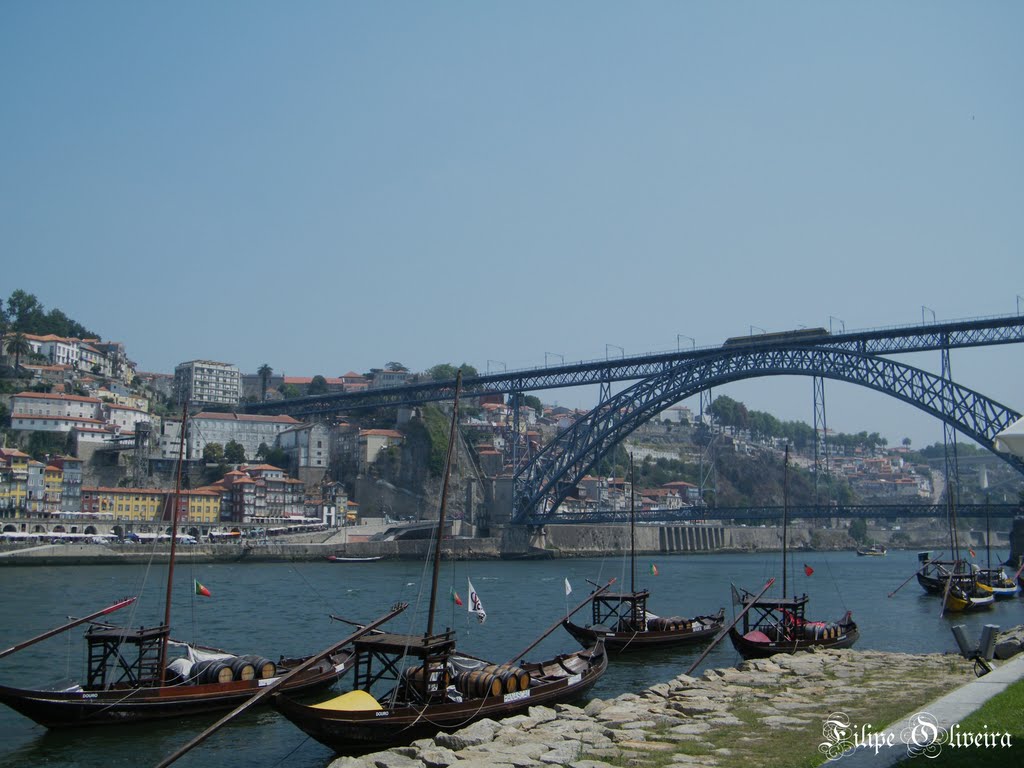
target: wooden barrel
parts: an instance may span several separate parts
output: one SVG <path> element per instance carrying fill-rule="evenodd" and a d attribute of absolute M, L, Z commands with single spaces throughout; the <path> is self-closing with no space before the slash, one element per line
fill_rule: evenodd
<path fill-rule="evenodd" d="M 277 672 L 275 663 L 265 658 L 258 655 L 247 655 L 240 658 L 252 664 L 254 669 L 254 677 L 258 680 L 274 678 Z"/>
<path fill-rule="evenodd" d="M 230 664 L 234 680 L 245 681 L 253 680 L 255 676 L 255 666 L 250 662 L 242 658 L 235 658 Z"/>
<path fill-rule="evenodd" d="M 447 689 L 450 679 L 447 668 L 436 666 L 429 671 L 429 687 L 442 691 Z M 425 670 L 423 666 L 415 666 L 405 670 L 404 674 L 407 681 L 412 683 L 422 690 L 428 689 L 428 682 L 425 678 Z"/>
<path fill-rule="evenodd" d="M 521 667 L 516 669 L 516 674 L 518 681 L 518 687 L 520 691 L 525 691 L 529 689 L 531 679 L 529 673 Z"/>
<path fill-rule="evenodd" d="M 222 661 L 216 660 L 199 661 L 195 664 L 192 671 L 194 680 L 200 684 L 206 684 L 227 683 L 233 680 L 234 674 L 230 666 Z"/>
<path fill-rule="evenodd" d="M 502 694 L 503 685 L 500 679 L 494 675 L 481 669 L 459 675 L 456 679 L 456 688 L 464 695 L 472 697 L 498 696 Z"/>
<path fill-rule="evenodd" d="M 518 689 L 518 678 L 515 668 L 507 665 L 488 665 L 483 668 L 483 671 L 489 672 L 499 679 L 501 683 L 501 688 L 504 693 L 515 693 Z"/>

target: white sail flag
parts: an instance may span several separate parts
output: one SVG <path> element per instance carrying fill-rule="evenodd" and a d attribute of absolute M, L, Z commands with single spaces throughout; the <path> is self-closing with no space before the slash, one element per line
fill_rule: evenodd
<path fill-rule="evenodd" d="M 567 578 L 565 578 L 565 595 L 568 596 L 571 594 L 572 590 L 571 584 Z"/>
<path fill-rule="evenodd" d="M 481 624 L 486 620 L 486 612 L 483 607 L 477 592 L 469 579 L 467 577 L 468 593 L 468 611 L 477 615 L 478 619 Z"/>

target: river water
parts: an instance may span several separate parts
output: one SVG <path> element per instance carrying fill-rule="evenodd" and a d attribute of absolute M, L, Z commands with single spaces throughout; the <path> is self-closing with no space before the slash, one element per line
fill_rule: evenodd
<path fill-rule="evenodd" d="M 172 636 L 270 658 L 319 651 L 349 632 L 348 626 L 329 619 L 331 613 L 353 620 L 371 620 L 401 599 L 411 607 L 389 625 L 394 631 L 423 632 L 431 577 L 422 565 L 401 560 L 361 563 L 313 563 L 184 565 L 177 570 Z M 856 648 L 913 652 L 955 652 L 950 627 L 965 623 L 969 637 L 976 638 L 985 623 L 1008 627 L 1024 623 L 1024 600 L 1003 601 L 984 614 L 939 617 L 939 599 L 926 596 L 913 579 L 891 599 L 887 597 L 917 568 L 915 552 L 891 551 L 887 557 L 858 557 L 853 552 L 795 553 L 788 591 L 809 593 L 808 619 L 836 619 L 849 608 L 863 633 Z M 536 561 L 486 561 L 445 564 L 441 573 L 436 628 L 455 627 L 461 650 L 498 661 L 514 657 L 591 591 L 587 580 L 603 583 L 612 577 L 629 587 L 628 561 L 609 558 Z M 142 594 L 141 605 L 110 616 L 131 625 L 160 623 L 165 584 L 163 568 L 136 566 L 0 567 L 0 592 L 3 596 L 0 648 L 5 648 L 130 595 Z M 153 765 L 215 720 L 211 716 L 168 723 L 50 732 L 5 707 L 0 707 L 0 766 L 72 766 L 95 768 Z M 725 608 L 731 613 L 730 583 L 753 590 L 780 573 L 780 555 L 768 553 L 637 557 L 637 586 L 651 589 L 649 609 L 659 614 L 689 616 Z M 321 768 L 331 762 L 331 751 L 308 738 L 268 707 L 244 715 L 176 763 L 181 766 Z M 81 679 L 86 662 L 81 627 L 0 660 L 0 680 L 8 684 L 38 686 L 64 679 Z M 696 648 L 615 657 L 591 695 L 606 698 L 668 680 L 686 670 L 704 649 Z M 452 588 L 467 602 L 466 581 L 471 579 L 489 616 L 483 625 L 451 601 Z M 527 656 L 531 659 L 545 658 L 577 647 L 560 627 Z M 701 668 L 729 666 L 741 661 L 726 639 L 710 654 Z M 211 598 L 193 596 L 193 578 L 211 590 Z M 577 616 L 589 624 L 589 606 Z M 565 578 L 574 591 L 566 598 Z"/>

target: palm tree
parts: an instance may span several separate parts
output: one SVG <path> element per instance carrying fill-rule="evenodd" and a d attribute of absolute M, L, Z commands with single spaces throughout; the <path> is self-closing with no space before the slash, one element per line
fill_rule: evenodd
<path fill-rule="evenodd" d="M 270 379 L 273 372 L 273 370 L 268 363 L 265 363 L 260 366 L 257 372 L 260 378 L 261 386 L 261 401 L 265 401 Z"/>
<path fill-rule="evenodd" d="M 6 340 L 6 353 L 15 355 L 15 372 L 20 368 L 20 359 L 22 355 L 28 355 L 31 351 L 31 347 L 24 333 L 17 332 Z"/>

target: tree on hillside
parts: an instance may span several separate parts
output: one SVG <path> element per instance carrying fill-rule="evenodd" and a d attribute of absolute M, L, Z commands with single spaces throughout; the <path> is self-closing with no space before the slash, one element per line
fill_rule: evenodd
<path fill-rule="evenodd" d="M 452 365 L 448 363 L 441 363 L 430 368 L 426 371 L 426 375 L 433 381 L 447 381 L 454 380 L 457 375 L 457 369 Z"/>
<path fill-rule="evenodd" d="M 283 448 L 277 447 L 267 449 L 263 461 L 266 463 L 284 470 L 289 469 L 289 460 L 286 452 Z"/>
<path fill-rule="evenodd" d="M 400 371 L 404 371 L 408 369 L 401 363 L 396 361 L 389 361 L 385 366 L 386 370 L 395 372 Z"/>
<path fill-rule="evenodd" d="M 543 405 L 538 397 L 531 395 L 522 395 L 522 404 L 535 410 L 539 415 L 543 415 Z"/>
<path fill-rule="evenodd" d="M 16 330 L 25 333 L 45 335 L 52 334 L 65 337 L 86 338 L 97 338 L 98 334 L 93 333 L 58 309 L 47 311 L 35 296 L 17 288 L 7 300 L 6 317 L 7 323 Z"/>
<path fill-rule="evenodd" d="M 261 395 L 260 400 L 261 402 L 266 400 L 266 394 L 269 386 L 269 382 L 273 372 L 272 368 L 268 363 L 264 363 L 258 368 L 257 373 L 260 378 L 261 388 Z"/>
<path fill-rule="evenodd" d="M 44 461 L 49 457 L 67 452 L 70 436 L 66 433 L 34 431 L 29 434 L 29 438 L 26 450 L 35 460 Z"/>
<path fill-rule="evenodd" d="M 6 340 L 6 350 L 9 355 L 13 354 L 15 358 L 15 370 L 20 369 L 20 363 L 22 355 L 28 355 L 31 351 L 31 347 L 24 333 L 19 331 Z"/>
<path fill-rule="evenodd" d="M 745 405 L 727 396 L 722 395 L 715 398 L 710 407 L 710 411 L 718 423 L 740 429 L 747 429 L 749 425 L 749 415 Z"/>
<path fill-rule="evenodd" d="M 225 462 L 224 447 L 218 443 L 207 443 L 203 450 L 203 458 L 204 462 L 214 464 L 220 464 Z"/>
<path fill-rule="evenodd" d="M 313 377 L 307 389 L 307 395 L 318 395 L 328 393 L 328 385 L 324 376 L 318 374 Z"/>
<path fill-rule="evenodd" d="M 867 539 L 867 522 L 862 518 L 857 518 L 852 521 L 848 530 L 849 536 L 859 543 L 865 543 Z"/>
<path fill-rule="evenodd" d="M 245 449 L 243 445 L 232 439 L 225 446 L 223 452 L 223 457 L 225 461 L 231 464 L 240 464 L 246 461 Z"/>
<path fill-rule="evenodd" d="M 457 367 L 449 363 L 443 363 L 435 365 L 426 371 L 427 377 L 434 381 L 447 381 L 454 380 L 457 376 L 458 370 L 462 370 L 463 379 L 470 378 L 478 376 L 479 374 L 476 368 L 464 362 Z"/>

